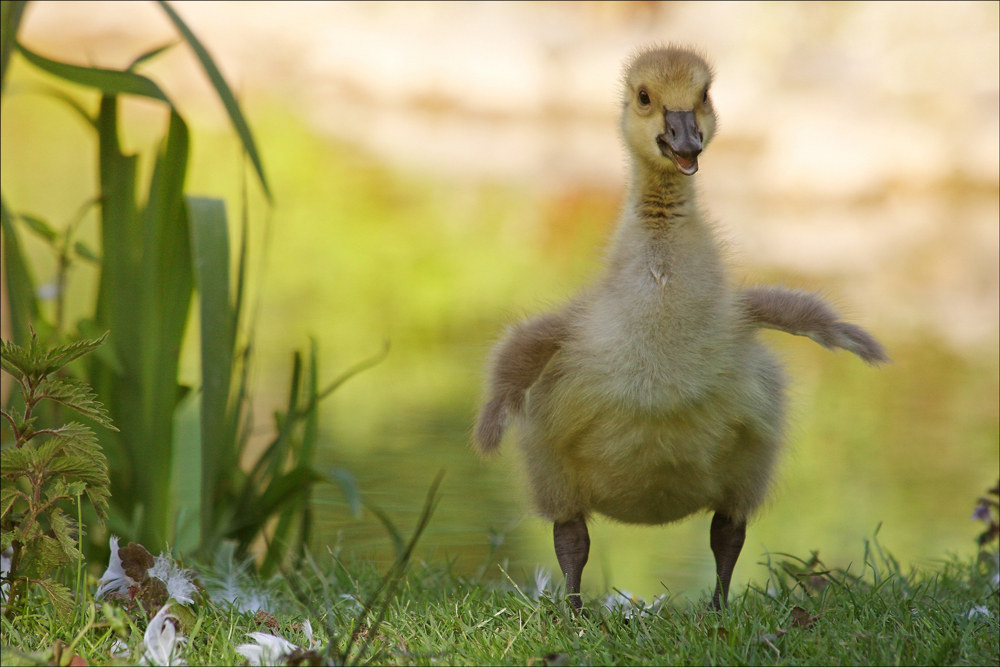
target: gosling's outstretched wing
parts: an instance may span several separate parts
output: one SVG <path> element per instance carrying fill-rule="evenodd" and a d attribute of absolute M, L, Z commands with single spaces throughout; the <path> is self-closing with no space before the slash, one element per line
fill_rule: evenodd
<path fill-rule="evenodd" d="M 828 349 L 840 348 L 850 351 L 869 364 L 876 365 L 890 360 L 883 346 L 870 334 L 860 327 L 842 320 L 831 306 L 816 294 L 798 290 L 791 290 L 779 287 L 751 287 L 740 292 L 740 299 L 750 322 L 761 327 L 774 329 L 797 335 L 806 336 Z"/>
<path fill-rule="evenodd" d="M 483 456 L 493 453 L 499 447 L 510 415 L 516 414 L 523 408 L 525 394 L 538 378 L 553 355 L 560 349 L 568 334 L 567 318 L 565 314 L 555 313 L 541 315 L 511 327 L 506 335 L 494 349 L 489 367 L 488 384 L 488 399 L 479 414 L 473 438 Z"/>

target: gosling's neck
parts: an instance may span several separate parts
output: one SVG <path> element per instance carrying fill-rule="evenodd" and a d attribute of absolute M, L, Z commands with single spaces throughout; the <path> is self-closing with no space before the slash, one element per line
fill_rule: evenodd
<path fill-rule="evenodd" d="M 654 232 L 666 232 L 694 218 L 696 211 L 696 195 L 693 177 L 684 175 L 674 169 L 666 170 L 651 167 L 636 160 L 633 164 L 629 200 L 635 220 L 648 230 Z"/>

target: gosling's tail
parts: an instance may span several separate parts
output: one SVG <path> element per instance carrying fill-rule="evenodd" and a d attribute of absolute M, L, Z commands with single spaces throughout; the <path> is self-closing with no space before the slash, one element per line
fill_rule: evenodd
<path fill-rule="evenodd" d="M 890 360 L 883 346 L 870 334 L 859 326 L 841 320 L 833 308 L 817 295 L 807 292 L 776 287 L 753 287 L 742 290 L 740 297 L 750 322 L 761 327 L 774 329 L 797 335 L 806 336 L 828 349 L 841 348 L 851 352 L 869 364 L 876 365 Z"/>
<path fill-rule="evenodd" d="M 511 328 L 504 339 L 495 347 L 489 369 L 488 392 L 489 398 L 480 411 L 474 431 L 474 440 L 482 456 L 490 455 L 498 449 L 506 428 L 508 417 L 522 411 L 526 392 L 538 378 L 548 362 L 561 347 L 566 337 L 568 329 L 565 316 L 560 314 L 546 314 L 518 324 Z"/>

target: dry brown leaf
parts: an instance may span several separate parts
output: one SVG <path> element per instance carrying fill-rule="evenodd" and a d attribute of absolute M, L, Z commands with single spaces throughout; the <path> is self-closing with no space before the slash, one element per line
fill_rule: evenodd
<path fill-rule="evenodd" d="M 820 615 L 812 615 L 806 610 L 799 606 L 794 606 L 791 611 L 792 620 L 791 627 L 798 627 L 808 629 L 812 628 L 820 617 Z"/>
<path fill-rule="evenodd" d="M 263 624 L 266 627 L 276 632 L 280 632 L 280 625 L 276 618 L 266 611 L 260 610 L 255 614 L 254 621 L 258 626 Z"/>
<path fill-rule="evenodd" d="M 140 584 L 144 583 L 149 579 L 148 571 L 154 564 L 154 558 L 146 548 L 139 544 L 130 542 L 127 546 L 119 549 L 119 553 L 125 573 L 132 579 Z"/>
<path fill-rule="evenodd" d="M 708 637 L 717 637 L 720 641 L 727 642 L 729 635 L 728 630 L 724 627 L 713 627 L 708 629 L 706 633 Z"/>

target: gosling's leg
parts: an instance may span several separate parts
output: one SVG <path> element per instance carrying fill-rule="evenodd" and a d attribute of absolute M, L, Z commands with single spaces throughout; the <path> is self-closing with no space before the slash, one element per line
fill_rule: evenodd
<path fill-rule="evenodd" d="M 710 544 L 715 557 L 717 570 L 717 582 L 712 602 L 712 608 L 718 610 L 727 605 L 728 601 L 728 595 L 732 574 L 745 540 L 746 525 L 745 521 L 737 523 L 728 516 L 720 512 L 716 512 L 712 521 L 710 533 Z"/>
<path fill-rule="evenodd" d="M 566 587 L 572 607 L 578 612 L 583 608 L 580 594 L 581 576 L 589 555 L 590 539 L 585 520 L 581 517 L 568 521 L 555 523 L 553 532 L 555 550 L 560 567 L 566 579 Z"/>

